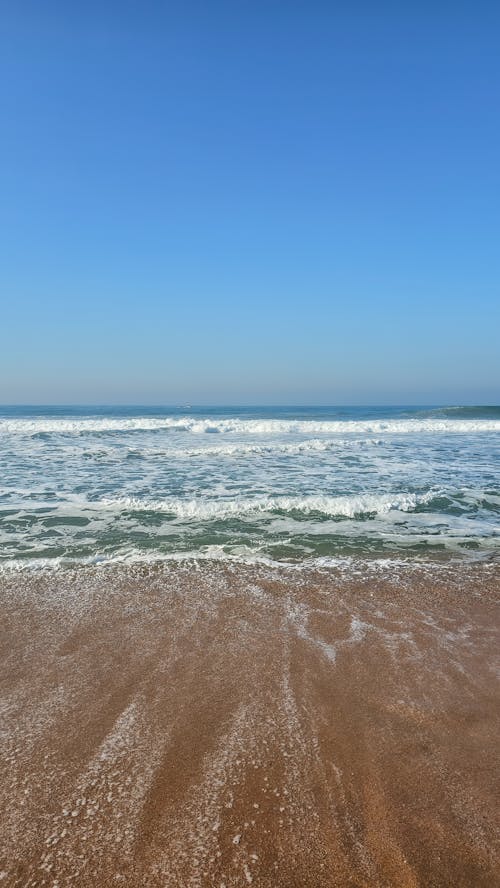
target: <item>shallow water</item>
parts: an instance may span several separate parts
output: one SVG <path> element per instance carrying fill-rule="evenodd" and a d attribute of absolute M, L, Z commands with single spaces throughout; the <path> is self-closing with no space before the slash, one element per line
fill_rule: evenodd
<path fill-rule="evenodd" d="M 346 557 L 495 558 L 500 550 L 500 407 L 404 408 L 234 408 L 218 409 L 87 408 L 10 408 L 0 409 L 0 560 L 4 567 L 112 560 L 138 561 L 189 557 L 301 563 L 333 563 Z"/>

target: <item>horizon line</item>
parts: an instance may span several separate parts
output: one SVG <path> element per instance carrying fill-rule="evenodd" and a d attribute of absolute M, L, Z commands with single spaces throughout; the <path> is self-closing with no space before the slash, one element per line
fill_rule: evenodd
<path fill-rule="evenodd" d="M 254 408 L 265 409 L 285 408 L 318 409 L 378 407 L 382 408 L 387 407 L 464 408 L 470 407 L 485 408 L 493 408 L 500 407 L 500 403 L 492 403 L 436 402 L 432 403 L 416 402 L 366 402 L 332 403 L 301 403 L 297 402 L 283 403 L 232 403 L 228 402 L 196 403 L 125 402 L 76 402 L 6 402 L 0 403 L 0 409 L 7 408 L 63 408 L 68 407 L 91 408 L 124 408 L 175 409 L 211 409 L 215 408 L 236 409 L 250 409 Z"/>

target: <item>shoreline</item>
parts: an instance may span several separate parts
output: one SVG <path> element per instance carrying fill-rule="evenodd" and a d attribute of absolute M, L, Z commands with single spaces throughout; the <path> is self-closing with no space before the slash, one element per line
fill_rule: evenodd
<path fill-rule="evenodd" d="M 495 563 L 402 563 L 396 568 L 294 568 L 208 562 L 185 564 L 84 567 L 0 574 L 3 615 L 2 740 L 1 884 L 8 886 L 215 886 L 359 886 L 500 886 L 500 851 L 497 841 L 499 787 L 496 748 L 500 718 L 498 684 L 500 574 Z"/>

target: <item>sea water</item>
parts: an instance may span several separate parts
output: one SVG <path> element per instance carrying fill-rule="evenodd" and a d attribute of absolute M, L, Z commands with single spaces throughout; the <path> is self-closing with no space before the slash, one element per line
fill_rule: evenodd
<path fill-rule="evenodd" d="M 500 407 L 289 408 L 195 408 L 184 406 L 173 408 L 0 407 L 0 563 L 5 567 L 192 558 L 238 559 L 263 562 L 322 563 L 348 558 L 464 558 L 495 559 L 500 553 Z"/>

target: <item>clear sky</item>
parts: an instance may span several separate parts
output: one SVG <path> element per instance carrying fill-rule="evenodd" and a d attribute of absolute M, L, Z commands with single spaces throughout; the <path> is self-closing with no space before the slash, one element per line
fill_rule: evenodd
<path fill-rule="evenodd" d="M 3 0 L 0 15 L 0 319 L 0 403 L 313 403 L 500 403 L 500 4 L 496 2 L 277 0 L 95 2 L 91 0 Z"/>

